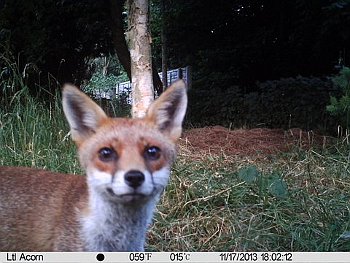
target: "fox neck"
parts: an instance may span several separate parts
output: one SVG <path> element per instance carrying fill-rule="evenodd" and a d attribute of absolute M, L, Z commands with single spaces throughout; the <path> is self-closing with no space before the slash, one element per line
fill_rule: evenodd
<path fill-rule="evenodd" d="M 90 189 L 89 198 L 89 211 L 87 215 L 83 217 L 82 222 L 83 231 L 82 232 L 83 238 L 86 242 L 87 250 L 92 251 L 144 251 L 144 244 L 146 236 L 147 225 L 150 224 L 156 203 L 156 198 L 154 198 L 145 203 L 138 205 L 130 205 L 113 202 L 104 197 L 93 189 Z"/>

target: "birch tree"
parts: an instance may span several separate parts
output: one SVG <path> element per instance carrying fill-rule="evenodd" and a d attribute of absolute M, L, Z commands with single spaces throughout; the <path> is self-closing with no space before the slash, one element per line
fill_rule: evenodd
<path fill-rule="evenodd" d="M 149 106 L 154 99 L 154 95 L 152 73 L 151 44 L 151 38 L 149 30 L 149 4 L 148 0 L 127 0 L 128 18 L 128 29 L 127 36 L 129 43 L 129 47 L 131 62 L 132 101 L 132 116 L 136 118 L 140 118 L 144 116 Z"/>

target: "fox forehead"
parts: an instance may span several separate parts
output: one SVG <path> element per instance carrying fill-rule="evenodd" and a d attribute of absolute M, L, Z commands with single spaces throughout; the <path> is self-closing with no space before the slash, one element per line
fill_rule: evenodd
<path fill-rule="evenodd" d="M 157 146 L 161 151 L 165 162 L 169 164 L 175 159 L 176 152 L 174 143 L 149 122 L 143 119 L 108 118 L 104 120 L 94 134 L 84 141 L 79 146 L 79 153 L 82 163 L 87 163 L 96 157 L 99 150 L 105 147 L 113 148 L 121 159 L 124 155 L 132 155 L 132 161 L 137 161 L 138 156 L 142 155 L 146 147 Z"/>
<path fill-rule="evenodd" d="M 130 145 L 144 141 L 144 142 L 163 145 L 167 147 L 171 147 L 171 145 L 175 145 L 174 143 L 155 127 L 154 124 L 143 119 L 137 119 L 115 118 L 109 118 L 104 120 L 103 120 L 100 126 L 95 133 L 91 138 L 93 140 L 104 141 L 113 140 L 117 140 Z"/>

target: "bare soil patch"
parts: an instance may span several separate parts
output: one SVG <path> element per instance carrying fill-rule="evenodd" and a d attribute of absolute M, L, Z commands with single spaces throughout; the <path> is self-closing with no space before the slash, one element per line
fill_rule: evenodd
<path fill-rule="evenodd" d="M 292 129 L 288 130 L 263 128 L 247 129 L 239 129 L 231 130 L 221 126 L 211 126 L 213 127 L 196 128 L 184 131 L 183 135 L 180 140 L 180 152 L 187 154 L 185 155 L 211 154 L 215 155 L 222 154 L 227 156 L 238 155 L 253 156 L 275 154 L 289 151 L 294 147 L 299 147 L 305 149 L 312 147 L 324 147 L 332 138 L 319 135 L 312 132 L 307 132 L 300 129 Z"/>

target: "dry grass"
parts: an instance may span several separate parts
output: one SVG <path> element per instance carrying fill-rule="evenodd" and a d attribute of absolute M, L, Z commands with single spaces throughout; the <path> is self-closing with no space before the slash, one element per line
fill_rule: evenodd
<path fill-rule="evenodd" d="M 350 231 L 350 178 L 348 157 L 334 148 L 321 151 L 296 149 L 289 153 L 283 153 L 267 158 L 243 156 L 210 155 L 193 157 L 189 151 L 182 151 L 174 170 L 171 182 L 162 201 L 153 226 L 149 235 L 149 250 L 164 251 L 335 251 L 348 251 L 350 247 L 350 240 L 344 235 Z M 278 176 L 288 185 L 287 197 L 281 198 L 272 195 L 269 185 L 260 182 L 269 182 L 269 178 Z M 246 183 L 238 177 L 239 169 L 252 165 L 257 167 L 263 180 L 252 184 Z"/>

